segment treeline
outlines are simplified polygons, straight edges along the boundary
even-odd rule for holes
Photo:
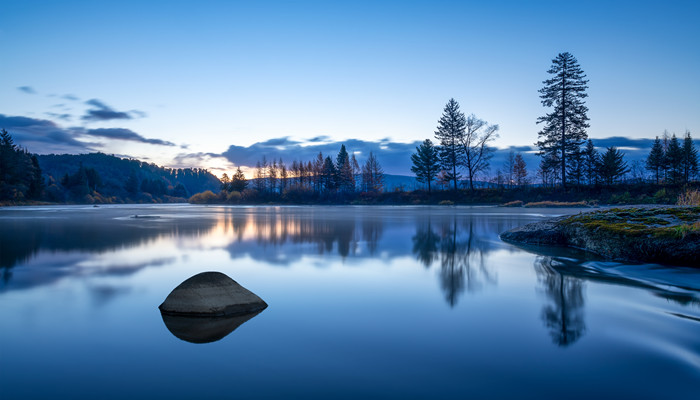
[[[3,129],[0,133],[0,201],[7,203],[25,203],[31,201],[38,201],[60,203],[120,203],[185,202],[192,194],[208,190],[218,190],[220,183],[219,179],[205,169],[175,169],[161,167],[155,164],[98,153],[75,155],[34,155],[14,144],[12,136]]]
[[[221,191],[217,194],[211,191],[198,194],[189,199],[194,203],[230,203],[253,202],[283,202],[298,203],[321,202],[346,203],[354,201],[361,195],[376,195],[384,190],[384,171],[376,156],[371,151],[361,167],[354,154],[349,154],[344,144],[334,159],[329,156],[325,156],[320,152],[313,160],[293,160],[289,166],[282,159],[269,161],[266,157],[256,163],[253,180],[247,180],[239,167],[232,177],[224,174],[221,180]]]
[[[650,181],[644,171],[652,172],[654,184],[684,185],[696,178],[698,173],[698,155],[689,131],[685,132],[682,143],[675,135],[670,136],[665,132],[662,139],[657,138],[645,163],[633,162],[629,164],[625,161],[623,153],[615,147],[607,147],[603,153],[599,153],[585,131],[589,126],[585,101],[588,80],[577,60],[568,52],[557,54],[548,72],[552,76],[543,82],[544,86],[539,91],[542,104],[549,111],[536,122],[544,126],[538,134],[538,154],[541,158],[535,177],[530,177],[522,155],[511,152],[504,166],[490,174],[490,162],[494,149],[487,145],[498,136],[498,125],[491,125],[473,115],[467,117],[460,110],[458,101],[451,99],[447,102],[434,135],[439,144],[435,145],[427,138],[412,156],[412,169],[418,181],[424,183],[431,192],[433,180],[443,189],[451,185],[456,192],[461,184],[474,191],[477,176],[492,186],[512,188],[532,184],[540,186],[567,188],[572,185],[579,190],[600,185],[614,185],[622,182],[640,184]]]
[[[26,150],[16,145],[10,134],[4,128],[0,132],[0,201],[23,201],[40,199],[42,195],[43,181],[41,170],[37,157]]]

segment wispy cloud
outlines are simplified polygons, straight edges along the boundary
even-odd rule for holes
[[[37,94],[36,90],[33,88],[29,86],[21,86],[16,88],[23,93],[30,94]]]
[[[110,139],[131,141],[149,144],[168,146],[176,146],[176,144],[171,142],[159,139],[153,139],[147,138],[129,129],[121,128],[101,128],[97,129],[90,129],[85,131],[84,135],[96,137],[100,137]]]
[[[72,115],[67,113],[59,114],[61,113],[46,112],[45,114],[52,118],[61,120],[65,121],[69,121],[72,119]]]
[[[147,114],[138,110],[132,110],[128,112],[118,111],[105,104],[105,103],[97,99],[90,99],[84,103],[93,107],[87,110],[86,111],[86,115],[82,116],[82,120],[87,121],[97,121],[120,120],[126,120],[133,119],[135,114],[136,117],[143,117]]]

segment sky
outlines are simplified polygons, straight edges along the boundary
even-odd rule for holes
[[[433,136],[446,101],[455,97],[463,111],[500,126],[496,148],[528,151],[537,140],[537,118],[549,111],[541,105],[538,92],[554,57],[565,50],[573,54],[588,77],[589,137],[624,146],[644,143],[666,130],[681,135],[687,130],[699,138],[700,130],[700,1],[492,1],[488,2],[450,1],[278,1],[62,1],[4,0],[0,17],[0,127],[8,130],[18,143],[35,153],[83,153],[99,151],[175,167],[204,167],[219,175],[238,166],[251,167],[259,158],[309,159],[319,151],[334,156],[342,143],[361,160],[374,150],[387,173],[411,174],[409,155],[420,141]]]

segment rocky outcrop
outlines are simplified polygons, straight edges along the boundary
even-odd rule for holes
[[[223,273],[217,272],[203,272],[184,281],[171,292],[159,307],[161,313],[168,315],[199,317],[215,317],[241,315],[260,312],[267,307],[266,303],[260,298]]]
[[[522,226],[500,234],[501,239],[508,242],[531,245],[554,245],[575,247],[589,251],[609,259],[625,261],[652,262],[675,265],[700,266],[700,207],[661,207],[657,208],[642,208],[614,209],[585,213],[573,216],[555,218]]]

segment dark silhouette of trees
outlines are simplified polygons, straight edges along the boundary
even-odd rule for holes
[[[646,160],[645,166],[647,170],[651,171],[655,177],[656,184],[659,184],[665,164],[665,154],[663,146],[661,141],[658,136],[657,136],[651,149],[649,155]]]
[[[347,193],[353,192],[355,189],[355,181],[353,167],[348,153],[344,145],[342,145],[336,159],[336,180],[338,189],[342,192]]]
[[[231,191],[236,191],[241,192],[246,189],[248,185],[248,181],[246,180],[245,176],[240,167],[238,167],[230,182],[230,186]]]
[[[598,183],[599,177],[598,169],[600,162],[600,156],[594,145],[592,140],[589,139],[586,146],[582,152],[583,156],[582,165],[582,171],[586,181],[588,185],[593,185]]]
[[[454,183],[454,190],[457,190],[458,179],[462,178],[458,171],[461,166],[464,155],[464,149],[462,142],[465,132],[467,120],[464,115],[459,109],[459,103],[452,97],[446,105],[442,115],[438,122],[438,126],[435,132],[435,137],[440,143],[440,153],[441,165],[445,173],[445,179]]]
[[[489,165],[489,161],[492,156],[492,149],[487,145],[498,137],[499,125],[490,125],[485,121],[478,119],[475,115],[471,114],[466,120],[464,133],[457,138],[462,150],[463,164],[466,170],[470,189],[474,189],[473,181],[477,174],[488,169]]]
[[[321,186],[322,190],[329,192],[336,190],[337,186],[336,181],[337,177],[337,173],[335,165],[329,156],[327,156],[324,161],[323,168],[321,174]]]
[[[514,183],[518,186],[526,185],[528,182],[528,173],[526,164],[521,154],[519,153],[514,156],[513,177]]]
[[[423,143],[420,146],[416,147],[416,153],[412,154],[411,158],[413,165],[410,170],[416,175],[416,179],[420,182],[428,185],[428,192],[431,193],[431,183],[435,178],[440,170],[440,159],[438,149],[435,147],[430,139],[425,139]]]
[[[138,193],[139,189],[139,180],[138,178],[135,170],[132,170],[129,176],[124,185],[124,190],[131,195],[134,195]]]
[[[569,52],[560,53],[552,62],[552,66],[547,72],[553,76],[549,79],[543,81],[544,87],[539,90],[542,105],[548,108],[553,107],[552,111],[543,116],[538,118],[537,123],[545,123],[543,129],[538,133],[539,139],[536,143],[540,150],[540,155],[550,156],[548,162],[552,163],[556,161],[555,167],[559,169],[559,177],[563,187],[566,187],[567,171],[569,158],[572,154],[576,153],[587,138],[586,129],[588,125],[587,109],[584,100],[587,96],[586,90],[588,81],[577,61]],[[555,153],[557,157],[551,157]]]
[[[682,159],[683,177],[684,183],[689,183],[692,177],[698,173],[698,153],[697,149],[693,143],[689,130],[685,132],[682,150]]]
[[[41,196],[44,185],[41,168],[35,156],[31,155],[27,150],[21,148],[15,144],[11,134],[4,129],[0,130],[0,200],[22,201],[30,199],[37,199]]]
[[[621,177],[629,171],[627,164],[623,159],[623,154],[616,148],[613,146],[608,148],[601,158],[599,169],[600,175],[603,181],[609,185],[612,185],[617,179]]]
[[[383,190],[384,184],[384,172],[375,155],[371,151],[368,158],[362,168],[362,181],[363,191],[368,192],[379,192]]]
[[[683,183],[683,152],[679,140],[674,133],[668,143],[668,146],[665,153],[665,158],[668,171],[668,175],[669,183],[674,184],[679,184]]]

